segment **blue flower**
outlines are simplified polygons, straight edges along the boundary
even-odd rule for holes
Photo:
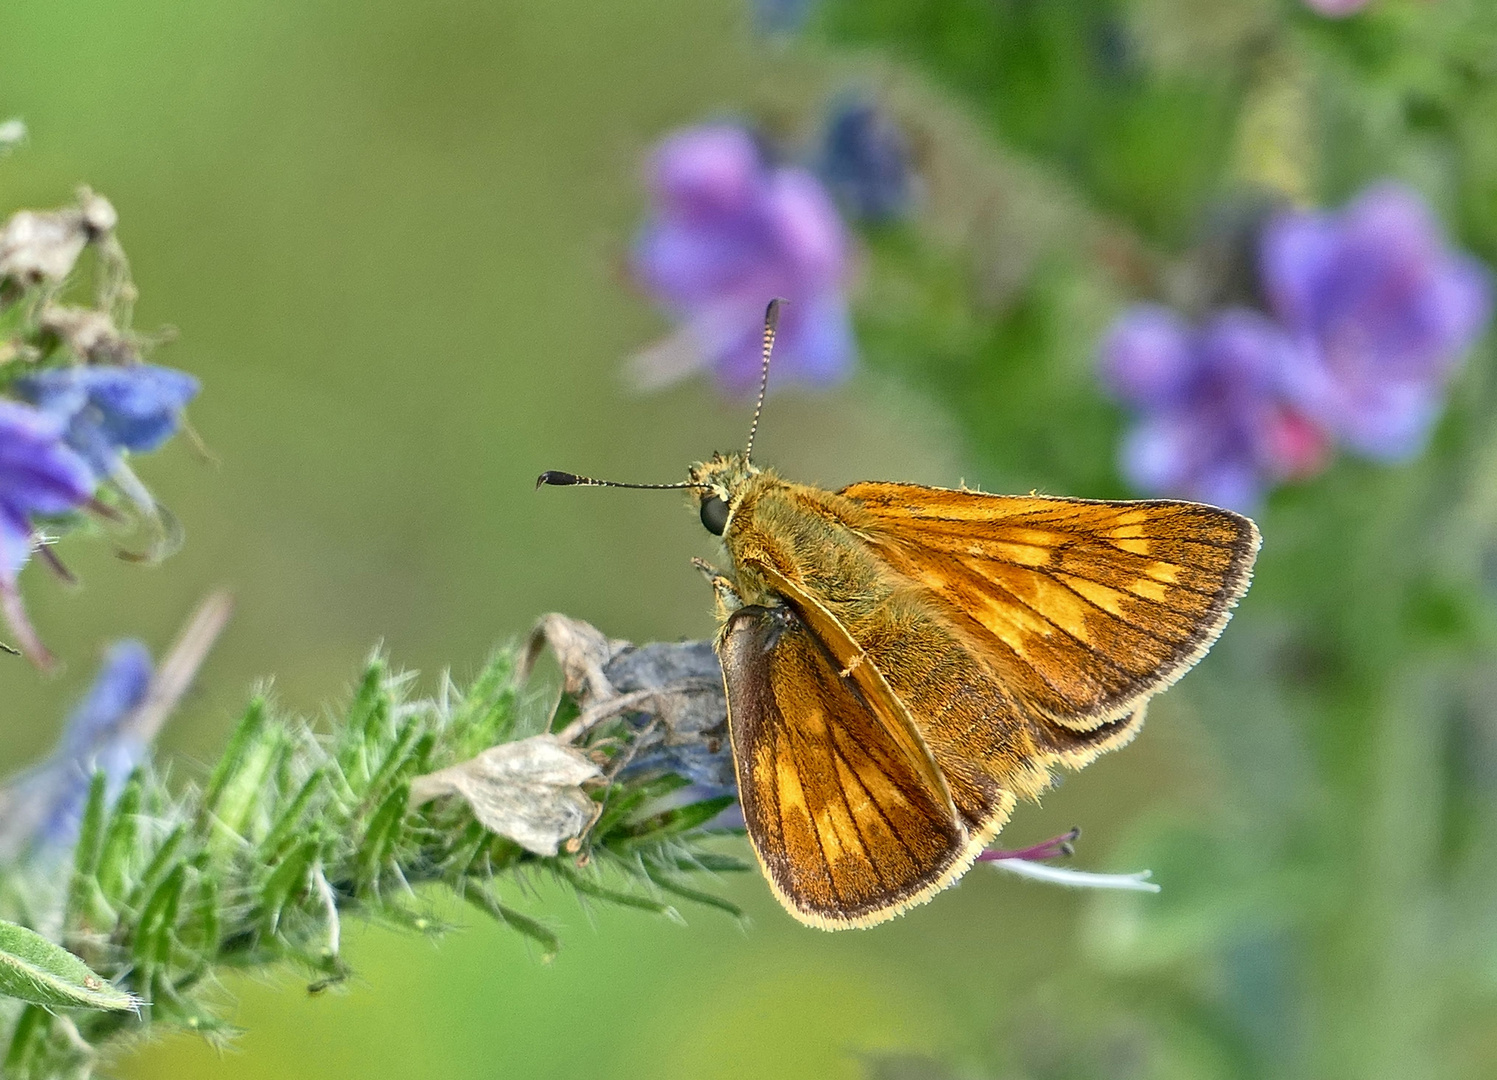
[[[97,484],[88,463],[64,443],[65,424],[61,418],[21,404],[0,400],[0,607],[26,654],[43,667],[51,660],[27,618],[17,586],[18,574],[35,549],[35,518],[62,515],[79,507],[91,497]]]
[[[909,209],[912,185],[909,144],[900,128],[870,103],[850,100],[836,107],[830,117],[824,137],[819,171],[839,203],[854,219],[871,223],[885,223],[903,216]]]
[[[0,401],[0,584],[13,584],[21,567],[27,562],[33,549],[32,517],[61,515],[81,506],[92,494],[96,483],[85,460],[63,443],[64,425],[58,417],[14,402]]]
[[[73,365],[45,370],[16,381],[16,392],[42,410],[66,422],[66,442],[88,462],[99,481],[120,477],[123,453],[155,450],[175,433],[181,422],[182,411],[199,390],[198,380],[182,372],[146,363],[119,366]]]
[[[145,700],[152,676],[152,660],[144,644],[128,639],[110,648],[94,684],[70,715],[58,746],[47,761],[0,788],[0,858],[10,858],[27,851],[68,849],[76,838],[92,774],[101,770],[106,778],[106,790],[112,802],[129,774],[149,758],[149,741],[130,726],[130,719]]]
[[[1284,213],[1269,223],[1262,238],[1260,256],[1263,289],[1273,311],[1299,344],[1303,360],[1287,372],[1286,390],[1303,411],[1355,451],[1380,460],[1406,460],[1422,450],[1441,411],[1446,386],[1491,316],[1492,280],[1484,265],[1447,247],[1438,223],[1417,193],[1389,183],[1371,187],[1340,213]]]
[[[1319,471],[1327,461],[1328,437],[1298,410],[1284,392],[1284,373],[1301,362],[1295,341],[1268,317],[1242,308],[1216,312],[1202,327],[1192,327],[1167,307],[1141,306],[1128,310],[1114,324],[1101,348],[1102,378],[1115,397],[1135,410],[1137,419],[1122,448],[1122,470],[1133,486],[1149,494],[1177,496],[1251,512],[1272,485]]]
[[[727,124],[686,129],[667,138],[653,153],[647,169],[654,214],[635,242],[632,266],[637,281],[682,324],[675,336],[634,358],[634,374],[643,387],[668,384],[708,365],[727,389],[749,392],[758,382],[763,311],[769,299],[779,296],[789,301],[781,315],[775,370],[777,381],[792,379],[824,385],[845,377],[855,360],[855,348],[844,290],[849,271],[848,238],[832,200],[819,180],[804,168],[768,165],[748,131]]]

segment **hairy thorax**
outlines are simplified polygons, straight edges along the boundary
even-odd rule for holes
[[[867,542],[867,531],[874,524],[855,502],[827,491],[782,481],[771,471],[763,471],[746,480],[735,502],[732,521],[724,538],[745,603],[770,605],[780,602],[754,568],[756,563],[765,563],[808,590],[850,627],[889,599],[895,587],[884,564],[875,555]]]

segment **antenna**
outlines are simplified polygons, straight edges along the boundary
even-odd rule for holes
[[[657,490],[693,488],[698,489],[706,489],[708,485],[689,482],[682,482],[666,484],[646,484],[628,483],[600,480],[561,471],[549,470],[540,475],[535,483],[537,491],[541,486],[592,486]]]
[[[745,462],[750,462],[754,442],[766,394],[770,370],[770,361],[777,328],[780,307],[785,301],[780,298],[774,298],[768,304],[765,315],[763,335],[762,368],[761,379],[757,402],[744,456]]]
[[[776,335],[780,308],[787,301],[776,297],[769,302],[765,314],[763,335],[761,380],[755,410],[744,457],[746,463],[750,459],[767,391],[771,356]],[[557,470],[548,470],[539,475],[535,485],[537,490],[543,486],[589,486],[657,490],[683,489],[712,490],[711,485],[689,481],[666,484],[639,484],[601,480]]]

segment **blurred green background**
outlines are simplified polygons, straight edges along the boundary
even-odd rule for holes
[[[26,594],[43,635],[69,666],[51,682],[19,664],[0,664],[0,773],[44,754],[107,641],[134,634],[161,650],[203,591],[231,587],[239,611],[164,745],[190,773],[215,756],[250,686],[272,675],[280,699],[311,712],[335,695],[376,641],[429,680],[450,663],[459,674],[553,609],[638,641],[706,636],[712,627],[708,594],[687,560],[713,547],[674,494],[530,490],[538,471],[555,467],[639,481],[676,480],[690,461],[741,444],[749,413],[700,382],[639,398],[619,378],[621,359],[667,329],[625,282],[623,254],[643,211],[640,154],[666,130],[712,116],[753,114],[804,131],[827,93],[851,79],[923,111],[931,234],[994,250],[995,296],[978,326],[955,313],[951,245],[915,250],[894,236],[875,237],[865,320],[871,368],[834,393],[785,392],[772,400],[758,449],[790,477],[831,486],[869,478],[1118,495],[1110,457],[1119,422],[1091,386],[1089,346],[1119,294],[1076,271],[1102,231],[1081,201],[1128,218],[1149,244],[1185,244],[1222,167],[1343,196],[1370,176],[1350,150],[1309,180],[1299,172],[1295,129],[1265,157],[1236,123],[1263,100],[1209,71],[1216,46],[1271,3],[1138,3],[1142,26],[1172,30],[1170,11],[1197,11],[1200,22],[1149,58],[1172,78],[1116,92],[1058,78],[1072,58],[1025,44],[1065,42],[1066,8],[1048,3],[834,5],[826,24],[842,41],[893,43],[884,55],[836,53],[755,34],[747,7],[704,0],[364,2],[8,3],[0,17],[0,116],[23,116],[32,139],[0,167],[0,208],[58,205],[84,181],[113,200],[141,295],[136,326],[180,331],[156,357],[204,380],[191,420],[222,464],[204,464],[181,439],[137,467],[189,531],[186,548],[157,568],[124,566],[87,539],[63,544],[81,591],[29,570]],[[516,935],[477,921],[439,945],[363,928],[347,950],[359,976],[346,992],[308,999],[294,977],[230,982],[244,1034],[225,1055],[188,1036],[170,1036],[122,1064],[123,1077],[855,1077],[869,1053],[896,1050],[1032,1077],[1278,1075],[1192,1004],[1194,992],[1314,1002],[1288,1022],[1287,1044],[1359,992],[1355,944],[1300,996],[1231,981],[1240,970],[1179,960],[1196,943],[1290,907],[1323,914],[1346,894],[1305,885],[1310,862],[1168,927],[1166,956],[1138,963],[1144,1001],[1169,1044],[1145,1064],[1133,1060],[1137,1019],[1086,997],[1136,932],[1130,911],[978,869],[940,900],[873,931],[825,936],[792,923],[755,879],[725,885],[754,915],[747,932],[708,911],[681,927],[617,910],[590,911],[545,892],[519,904],[562,924],[564,952],[544,968]],[[1400,469],[1386,491],[1365,470],[1347,466],[1311,493],[1288,491],[1277,542],[1300,576],[1264,576],[1244,610],[1243,643],[1157,703],[1141,739],[1017,814],[1004,837],[1016,846],[1082,825],[1081,867],[1138,870],[1140,831],[1273,801],[1288,707],[1258,679],[1258,658],[1331,622],[1381,631],[1346,604],[1338,550],[1312,532],[1365,526],[1368,506],[1406,524],[1432,474]],[[1490,995],[1451,989],[1460,1061],[1477,1077],[1497,1056]],[[1253,875],[1253,859],[1186,839],[1160,877],[1180,897],[1202,873]],[[1019,28],[994,83],[952,43],[982,41],[998,11]],[[1412,535],[1401,525],[1382,529],[1354,564],[1365,583]],[[1418,981],[1395,981],[1388,1000],[1356,1003],[1345,1031],[1376,1031],[1380,1007],[1398,1011]],[[1249,702],[1265,723],[1224,742],[1205,717]],[[1497,218],[1468,184],[1452,202],[1478,234]],[[1004,130],[1008,148],[971,150],[974,118]],[[963,193],[988,183],[1012,195],[996,209]],[[1358,662],[1373,667],[1402,646],[1388,634]],[[1051,253],[1036,257],[1015,217],[1046,234]],[[1299,706],[1319,692],[1313,673],[1283,692]],[[1346,50],[1382,58],[1390,42],[1372,33]],[[1322,853],[1341,837],[1330,825],[1296,850]],[[1446,176],[1415,153],[1405,173]],[[1378,889],[1380,879],[1351,876],[1351,895]],[[1296,71],[1256,84],[1305,88]],[[1004,291],[1005,274],[1030,282],[1018,300]],[[1474,77],[1466,93],[1491,104],[1490,85]],[[1350,698],[1331,727],[1360,722]],[[1042,380],[1019,363],[1051,356]],[[899,64],[936,69],[930,86]],[[1251,621],[1269,603],[1294,614]],[[1249,772],[1250,798],[1227,797]]]
[[[212,760],[253,681],[273,675],[279,697],[311,711],[338,692],[374,643],[431,676],[450,663],[458,673],[553,609],[640,641],[705,636],[712,628],[709,594],[687,560],[712,548],[676,494],[531,490],[538,471],[559,466],[642,480],[672,480],[711,450],[741,445],[749,413],[701,383],[649,398],[630,395],[618,374],[622,358],[664,328],[623,284],[620,260],[643,203],[639,155],[667,127],[816,90],[816,73],[751,35],[745,9],[710,3],[454,3],[7,4],[0,48],[0,112],[26,118],[31,144],[0,167],[0,206],[55,205],[85,181],[115,202],[141,297],[136,325],[180,330],[160,360],[199,374],[206,388],[191,418],[223,465],[205,465],[180,441],[139,468],[189,530],[186,548],[158,568],[123,567],[95,542],[68,543],[63,554],[86,585],[74,593],[33,572],[28,595],[39,627],[69,668],[51,683],[16,663],[0,672],[6,714],[0,772],[40,756],[108,640],[134,634],[163,649],[199,594],[220,584],[235,591],[239,611],[165,746],[195,762]],[[627,913],[561,908],[564,955],[543,969],[517,937],[479,922],[438,947],[379,931],[356,933],[349,955],[360,976],[349,994],[308,1000],[295,980],[232,982],[246,1034],[227,1055],[177,1035],[124,1064],[124,1076],[455,1076],[822,1077],[859,1075],[856,1054],[874,1048],[944,1049],[982,1042],[1026,983],[1073,949],[1075,905],[1068,895],[979,873],[956,894],[877,933],[829,936],[802,929],[779,911],[758,880],[731,885],[756,918],[748,933],[707,911],[682,928]],[[953,482],[962,462],[934,412],[869,378],[831,395],[779,394],[766,420],[760,452],[795,478],[835,485],[866,477]],[[1105,854],[1108,817],[1131,812],[1185,735],[1164,722],[1124,762],[1106,762],[1013,827],[1035,840],[1087,820],[1089,853]]]

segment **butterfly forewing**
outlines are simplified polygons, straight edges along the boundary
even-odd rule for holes
[[[949,796],[931,786],[928,762],[913,760],[907,744],[891,734],[890,727],[791,608],[750,606],[731,615],[718,642],[729,704],[729,723],[746,829],[767,876],[784,905],[802,921],[830,928],[863,925],[891,916],[942,887],[970,858],[968,833],[952,812]]]
[[[888,483],[862,483],[841,491],[872,516],[875,524],[865,535],[894,571],[923,586],[1025,710],[1079,731],[1109,726],[1132,715],[1149,695],[1168,685],[1194,663],[1215,640],[1247,585],[1259,537],[1254,523],[1236,513],[1198,504],[1167,501],[1113,502],[1037,497],[1015,497]]]

